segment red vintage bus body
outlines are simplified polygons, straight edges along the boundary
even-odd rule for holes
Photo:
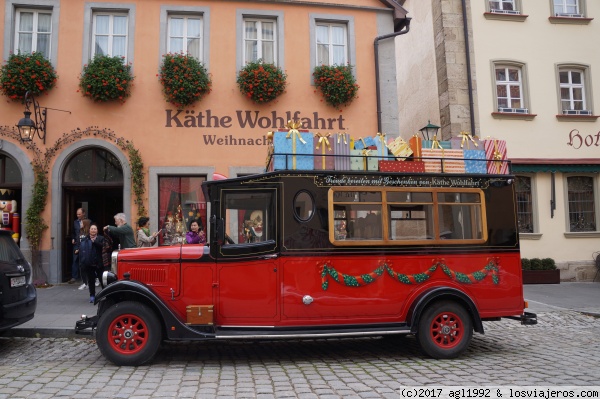
[[[121,250],[113,254],[113,268],[118,278],[97,296],[98,316],[78,322],[77,331],[98,327],[97,338],[101,352],[116,364],[140,364],[151,359],[156,350],[150,336],[168,340],[291,338],[374,335],[408,333],[416,334],[427,355],[440,358],[457,356],[464,351],[473,331],[483,333],[483,321],[509,317],[519,319],[525,324],[535,324],[535,315],[524,312],[524,304],[513,175],[414,175],[374,172],[298,171],[286,170],[233,179],[205,182],[203,188],[209,206],[208,244]],[[120,329],[139,319],[146,338],[140,341],[120,339]],[[252,215],[259,209],[260,229],[250,228]],[[200,323],[196,321],[203,311],[211,314]],[[450,224],[453,231],[444,232],[443,224]],[[145,307],[144,313],[135,312],[136,306]]]

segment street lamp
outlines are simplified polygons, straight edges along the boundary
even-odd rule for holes
[[[25,95],[24,99],[25,105],[24,117],[20,119],[17,125],[22,142],[32,141],[36,133],[45,145],[46,131],[46,108],[41,108],[33,95],[28,91]],[[30,104],[33,104],[33,108],[34,120],[31,119]]]
[[[20,119],[16,126],[18,127],[21,143],[32,141],[36,134],[43,142],[45,145],[46,139],[46,125],[47,111],[48,109],[58,111],[72,113],[69,111],[53,108],[41,107],[31,92],[27,91],[24,97],[25,108],[24,113],[24,117]],[[30,109],[30,104],[33,104],[33,113],[34,117],[32,121],[31,117],[32,113]]]
[[[427,125],[420,129],[419,129],[422,135],[424,140],[430,140],[430,137],[436,136],[438,131],[440,128],[440,126],[438,126],[431,124],[430,120],[429,120]]]

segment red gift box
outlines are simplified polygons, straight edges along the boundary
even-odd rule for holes
[[[386,172],[400,172],[417,173],[421,173],[425,172],[425,163],[421,161],[409,161],[405,162],[397,161],[393,161],[379,160],[379,171]]]

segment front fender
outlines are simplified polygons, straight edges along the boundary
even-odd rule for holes
[[[454,288],[444,287],[438,287],[422,293],[412,304],[407,315],[407,320],[410,320],[411,333],[416,333],[421,315],[427,306],[437,300],[444,299],[453,300],[464,306],[471,316],[473,321],[473,327],[476,332],[484,333],[484,330],[482,321],[476,306],[471,298],[463,292]]]
[[[212,338],[214,334],[196,331],[187,326],[158,296],[154,293],[150,287],[138,281],[126,280],[120,280],[105,287],[96,297],[95,303],[98,305],[98,319],[101,318],[106,306],[103,304],[112,304],[128,300],[136,300],[147,304],[153,308],[159,316],[168,339],[177,340],[177,339],[204,338]]]

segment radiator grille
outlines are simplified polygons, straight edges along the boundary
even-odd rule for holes
[[[167,279],[167,273],[165,268],[158,268],[140,267],[130,269],[131,279],[136,280],[148,284],[158,285],[165,284]]]

